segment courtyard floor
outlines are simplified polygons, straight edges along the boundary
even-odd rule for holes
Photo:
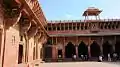
[[[59,62],[55,63],[54,62],[50,63],[42,63],[41,62],[40,67],[120,67],[120,62]]]

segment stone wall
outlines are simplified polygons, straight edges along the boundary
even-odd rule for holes
[[[19,26],[18,25],[14,25],[16,26],[14,27],[9,28],[6,32],[5,46],[4,62],[4,67],[14,67],[14,65],[18,64],[18,54],[19,50],[18,52],[20,38],[19,33]]]

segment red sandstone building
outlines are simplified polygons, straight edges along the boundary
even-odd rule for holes
[[[117,53],[120,55],[120,19],[100,19],[100,17],[99,15],[102,11],[96,8],[92,7],[89,7],[83,14],[84,17],[85,15],[85,20],[74,20],[56,21],[49,21],[49,22],[46,29],[47,30],[50,37],[46,45],[43,45],[44,49],[44,57],[43,59],[47,61],[58,61],[56,60],[60,58],[59,57],[64,60],[66,60],[71,59],[73,55],[76,55],[78,59],[79,59],[81,55],[85,54],[89,56],[89,58],[95,58],[99,56],[100,55],[104,55],[102,56],[107,57],[107,54],[110,53],[116,52]],[[89,19],[90,16],[95,16],[95,19]]]
[[[47,42],[48,35],[45,29],[47,22],[45,17],[43,13],[39,3],[38,0],[0,0],[0,67],[19,67],[17,66],[21,64],[24,66],[18,66],[21,67],[27,67],[26,65],[28,64],[33,65],[37,60],[41,61],[41,56],[40,56],[42,45]]]

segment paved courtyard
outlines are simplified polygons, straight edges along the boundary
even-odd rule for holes
[[[61,62],[57,63],[42,63],[41,62],[40,67],[120,67],[120,62]]]

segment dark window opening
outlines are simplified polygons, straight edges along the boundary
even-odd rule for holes
[[[22,63],[23,51],[23,45],[19,45],[19,51],[18,60],[18,64]]]
[[[77,26],[77,30],[79,30],[79,26]]]
[[[114,29],[114,25],[112,25],[112,29]]]
[[[88,29],[86,25],[85,28],[86,31]]]
[[[60,30],[60,27],[57,27],[57,30]]]
[[[21,36],[20,41],[23,41],[23,36]]]
[[[81,26],[81,30],[83,30],[83,26]]]
[[[76,28],[77,27],[73,26],[73,30],[76,30]]]
[[[35,60],[35,46],[33,49],[33,60]]]
[[[45,27],[45,30],[47,30],[47,27]]]
[[[99,27],[102,29],[103,29],[103,26]]]
[[[119,28],[119,25],[116,25],[116,29]]]
[[[53,40],[49,39],[46,44],[48,45],[52,45],[52,41]]]
[[[68,30],[68,27],[65,27],[65,30]]]
[[[104,28],[107,29],[107,25],[106,24]]]
[[[57,30],[56,29],[56,27],[53,27],[53,31]]]
[[[51,27],[48,27],[48,30],[51,31]]]
[[[111,25],[108,25],[108,28],[111,29]]]
[[[64,27],[61,27],[61,30],[64,30]]]
[[[72,28],[73,27],[69,26],[69,30],[72,30]]]

